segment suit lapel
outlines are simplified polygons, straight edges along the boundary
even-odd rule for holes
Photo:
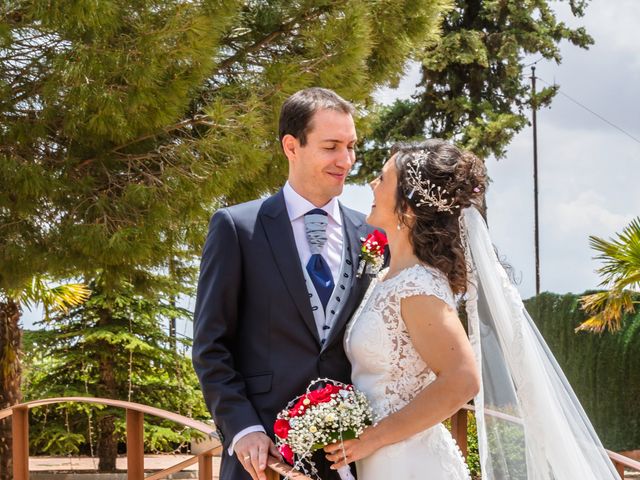
[[[349,319],[350,314],[353,310],[353,306],[359,297],[358,292],[358,280],[356,276],[360,250],[361,246],[361,237],[365,237],[367,232],[367,225],[359,217],[352,215],[351,211],[341,206],[341,211],[345,227],[347,244],[344,246],[349,248],[346,259],[351,261],[351,271],[349,280],[351,283],[351,289],[345,304],[338,313],[334,320],[328,340],[325,345],[326,348],[335,341],[338,334]]]
[[[305,323],[319,345],[320,341],[310,304],[303,274],[290,220],[287,211],[282,190],[265,201],[261,210],[260,219],[279,271],[295,304],[303,318]]]

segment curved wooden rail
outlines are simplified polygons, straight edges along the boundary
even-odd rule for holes
[[[13,460],[14,480],[29,480],[29,471],[28,412],[32,408],[53,404],[72,402],[101,404],[125,409],[127,425],[127,478],[131,480],[159,480],[198,462],[200,480],[211,480],[213,475],[212,466],[212,457],[222,452],[222,447],[214,426],[197,420],[150,406],[125,401],[90,397],[59,397],[32,401],[16,405],[0,411],[0,420],[12,416],[13,450]],[[217,445],[207,451],[147,477],[144,476],[144,451],[143,447],[144,433],[143,418],[145,414],[151,415],[175,422],[201,432],[217,440]],[[476,410],[472,405],[466,405],[451,417],[452,434],[466,458],[467,452],[467,412]],[[288,465],[280,463],[277,459],[270,457],[268,463],[269,468],[267,474],[268,480],[277,480],[281,474],[293,480],[312,480],[299,472],[295,471]],[[640,471],[640,462],[611,451],[606,450],[622,479],[626,478],[624,468]],[[487,414],[515,423],[523,423],[518,418],[501,412],[485,409]]]
[[[145,480],[144,472],[144,424],[143,419],[146,414],[175,422],[210,436],[217,441],[217,445],[210,449],[164,470],[151,474],[146,480],[158,480],[166,477],[196,463],[199,463],[199,480],[211,480],[213,475],[212,464],[212,457],[222,452],[222,447],[214,426],[194,419],[153,407],[136,403],[110,399],[89,397],[59,397],[32,401],[18,404],[0,411],[0,420],[12,416],[13,451],[13,480],[29,480],[29,469],[28,465],[29,453],[28,413],[31,408],[54,404],[72,402],[98,404],[126,409],[127,459],[127,479],[132,480]],[[268,480],[278,480],[280,475],[287,475],[293,480],[311,480],[304,475],[293,470],[290,466],[281,463],[271,456],[268,461],[269,468],[267,472]]]
[[[461,408],[458,412],[451,417],[451,428],[452,434],[466,459],[468,451],[467,438],[467,411],[475,411],[474,406],[467,404]],[[612,451],[606,450],[609,457],[612,461],[621,479],[625,479],[625,467],[632,470],[640,471],[640,462]],[[488,409],[485,409],[485,413],[497,418],[500,418],[515,423],[522,424],[522,420],[516,417],[500,412]]]

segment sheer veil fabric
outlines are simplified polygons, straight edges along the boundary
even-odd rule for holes
[[[472,207],[462,211],[461,224],[467,260],[470,269],[466,304],[470,340],[482,372],[482,385],[475,402],[480,460],[483,480],[603,480],[620,478],[567,380],[534,323],[527,312],[518,293],[497,258],[484,220],[478,210]],[[497,412],[498,416],[489,414],[487,410]]]

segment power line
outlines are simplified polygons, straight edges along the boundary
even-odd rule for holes
[[[535,65],[541,61],[544,60],[544,56],[541,56],[541,57],[534,61],[530,63],[523,66],[523,68],[529,67]]]
[[[591,109],[574,98],[565,93],[561,89],[557,89],[559,93],[574,103],[587,111],[601,120],[630,138],[637,143],[640,144],[640,140],[631,134]],[[550,86],[556,86],[556,83],[552,84],[546,81],[538,76],[536,76],[537,79]]]

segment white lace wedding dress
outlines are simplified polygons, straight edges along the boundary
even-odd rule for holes
[[[365,393],[371,404],[374,414],[374,421],[378,421],[405,406],[436,377],[414,348],[400,313],[400,302],[402,298],[418,295],[433,295],[455,308],[454,297],[447,279],[439,270],[420,265],[416,265],[399,272],[396,276],[383,281],[386,270],[382,271],[374,281],[348,326],[345,337],[345,349],[352,365],[352,381],[356,388]],[[384,480],[399,479],[448,480],[469,479],[470,475],[461,453],[449,432],[443,424],[438,424],[403,441],[382,448],[370,456],[357,463],[358,480]]]

